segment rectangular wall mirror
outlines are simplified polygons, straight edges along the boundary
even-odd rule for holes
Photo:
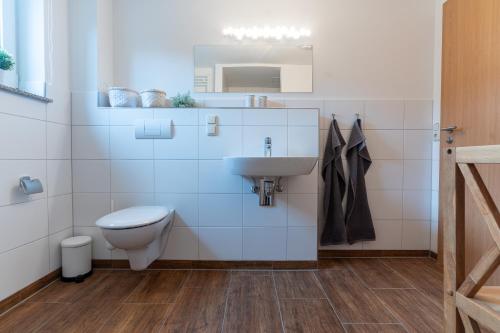
[[[194,53],[194,92],[199,93],[218,93],[222,92],[229,93],[274,93],[297,92],[312,92],[312,63],[313,59],[311,46],[252,45],[215,45],[213,46],[194,46]]]

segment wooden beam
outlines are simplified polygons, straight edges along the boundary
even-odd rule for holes
[[[489,278],[496,270],[500,262],[500,249],[495,245],[484,255],[483,255],[460,287],[458,291],[467,297],[474,297],[476,294],[486,282]]]
[[[445,170],[448,170],[442,180],[441,187],[443,193],[442,208],[441,206],[443,221],[443,248],[444,270],[444,326],[447,333],[463,332],[464,330],[456,305],[455,294],[458,286],[462,284],[465,278],[465,251],[464,247],[465,241],[465,184],[464,179],[456,164],[456,153],[455,148],[449,148],[444,152],[443,161]]]
[[[480,324],[496,332],[500,332],[500,313],[499,313],[485,303],[481,301],[474,299],[470,299],[459,293],[456,293],[456,304],[460,311],[464,313],[476,321]]]
[[[500,145],[487,145],[485,146],[456,147],[456,159],[457,163],[463,163],[486,164],[495,164],[500,163]]]
[[[497,247],[500,248],[500,213],[484,182],[483,181],[480,174],[475,165],[471,164],[458,164],[469,189],[483,219],[487,225],[490,233]]]

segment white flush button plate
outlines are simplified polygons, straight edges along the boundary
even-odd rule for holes
[[[135,131],[135,135],[136,139],[172,139],[172,121],[169,119],[137,119],[136,122]]]

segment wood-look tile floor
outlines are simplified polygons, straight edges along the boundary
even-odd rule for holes
[[[319,270],[297,271],[157,270],[135,272],[124,270],[96,270],[93,275],[81,284],[55,282],[0,317],[0,332],[228,332],[315,332],[442,332],[442,273],[433,259],[343,259],[321,260]]]

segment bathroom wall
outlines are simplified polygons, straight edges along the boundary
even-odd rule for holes
[[[222,157],[234,155],[263,156],[264,137],[271,136],[274,156],[318,156],[319,142],[318,109],[240,109],[236,108],[182,109],[136,109],[79,107],[91,104],[81,98],[95,99],[95,95],[73,94],[73,146],[74,223],[76,235],[91,235],[94,239],[94,259],[125,259],[124,253],[119,250],[109,251],[95,222],[99,217],[112,211],[135,205],[163,205],[176,209],[176,218],[162,259],[211,260],[315,260],[317,249],[317,214],[318,168],[309,175],[284,179],[285,191],[276,195],[275,207],[259,207],[257,195],[250,192],[250,182],[242,177],[230,174],[224,167]],[[174,137],[166,140],[135,140],[135,119],[154,119],[168,118],[173,121]],[[219,123],[217,136],[206,136],[206,115],[217,115]],[[92,113],[96,117],[81,117]]]
[[[309,26],[314,36],[304,42],[314,44],[314,94],[276,94],[270,96],[272,106],[321,109],[321,138],[325,137],[328,122],[332,112],[339,114],[346,137],[357,112],[363,117],[369,146],[374,162],[368,177],[369,194],[378,236],[377,241],[330,248],[341,249],[429,249],[431,245],[431,227],[433,74],[435,2],[431,0],[402,0],[307,1],[303,0],[247,3],[218,0],[200,2],[188,1],[164,1],[150,0],[144,3],[123,0],[113,2],[113,9],[96,7],[93,1],[84,4],[103,24],[96,24],[93,18],[80,23],[76,40],[79,45],[98,45],[102,50],[76,54],[82,62],[90,64],[86,72],[77,67],[73,92],[73,125],[107,126],[108,116],[95,106],[97,90],[110,84],[127,86],[137,89],[153,87],[166,89],[170,96],[192,88],[193,64],[192,47],[197,44],[235,44],[233,40],[222,38],[221,31],[224,25],[282,24]],[[195,96],[199,105],[207,107],[243,107],[242,94],[200,94]],[[112,70],[108,68],[105,75],[98,75],[97,67],[113,64]],[[94,35],[81,33],[85,25],[96,30]],[[97,204],[89,204],[89,209],[104,212]],[[94,140],[100,140],[100,131],[89,136]],[[318,180],[319,193],[323,184]],[[321,213],[321,199],[317,206]]]
[[[53,0],[53,48],[47,51],[47,58],[52,60],[47,63],[46,73],[48,77],[47,88],[47,96],[55,101],[48,104],[0,91],[0,185],[0,301],[26,286],[60,267],[59,241],[73,234],[72,217],[71,150],[71,118],[70,107],[67,8],[67,0]],[[41,179],[45,192],[27,197],[17,190],[18,182],[20,176],[29,176]]]

